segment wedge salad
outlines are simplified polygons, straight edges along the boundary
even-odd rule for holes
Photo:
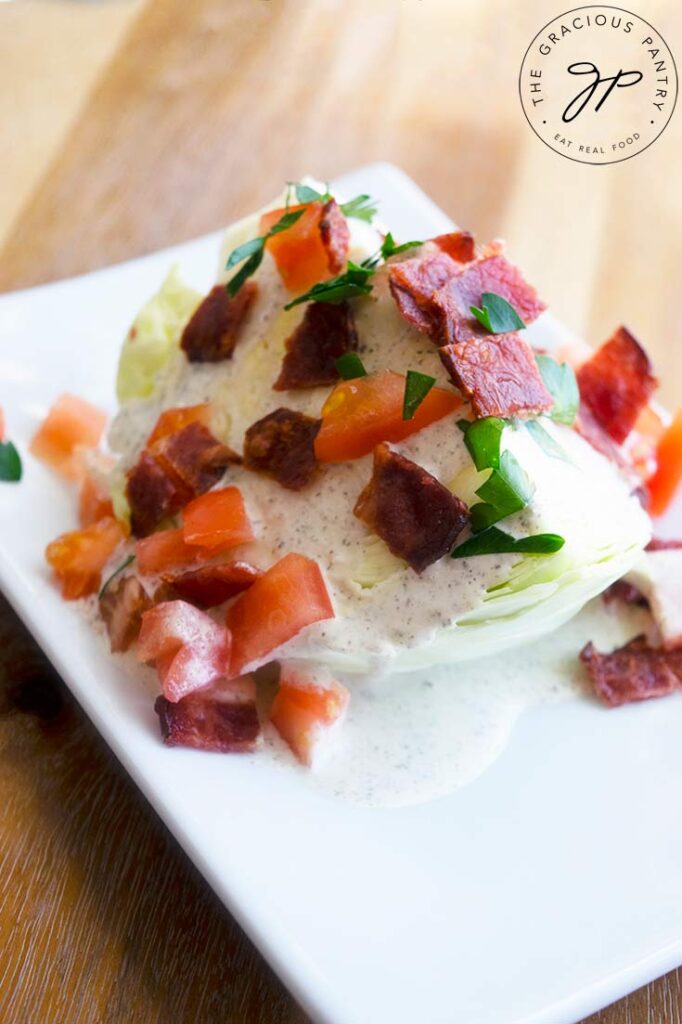
[[[396,239],[381,222],[370,196],[335,197],[320,182],[291,182],[273,204],[227,229],[215,285],[204,295],[187,285],[174,267],[135,318],[121,349],[116,388],[120,408],[104,437],[106,416],[79,396],[60,395],[32,441],[31,452],[78,485],[79,526],[48,545],[46,559],[65,599],[86,602],[105,626],[113,655],[129,652],[156,671],[160,693],[155,705],[164,742],[215,751],[251,751],[274,729],[303,764],[312,764],[341,725],[355,689],[371,676],[470,663],[538,640],[563,625],[599,594],[613,608],[635,606],[646,610],[646,630],[613,651],[588,644],[574,658],[609,706],[671,692],[682,684],[682,546],[653,538],[652,518],[668,506],[682,477],[682,423],[651,404],[657,383],[644,348],[624,326],[595,350],[573,339],[551,352],[543,331],[545,305],[497,241],[484,245],[460,229],[431,239]]]

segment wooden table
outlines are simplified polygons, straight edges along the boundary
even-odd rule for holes
[[[211,230],[268,199],[281,182],[310,171],[323,179],[370,160],[389,159],[405,167],[455,218],[480,236],[505,235],[515,256],[559,315],[595,343],[623,319],[640,335],[658,363],[664,400],[673,405],[682,398],[682,346],[678,296],[682,230],[682,201],[679,188],[682,119],[678,113],[656,145],[632,161],[610,167],[581,166],[561,159],[540,144],[523,120],[515,87],[521,57],[533,34],[562,8],[529,0],[515,13],[501,0],[137,0],[104,4],[28,2],[0,6],[0,138],[4,160],[0,198],[0,288],[9,289],[81,272]],[[222,908],[134,787],[5,605],[0,606],[0,1021],[52,1024],[217,1022],[299,1024],[305,1017]],[[591,1024],[674,1024],[682,1021],[681,972],[675,972],[590,1019]],[[645,16],[682,52],[682,10],[678,3],[649,0]]]

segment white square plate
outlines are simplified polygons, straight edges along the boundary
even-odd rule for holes
[[[682,815],[675,813],[682,787],[682,697],[607,711],[584,699],[536,709],[523,716],[505,753],[478,780],[448,797],[419,806],[381,811],[358,807],[311,791],[299,774],[253,757],[214,755],[162,747],[148,693],[102,655],[102,648],[76,610],[60,600],[41,558],[45,543],[73,524],[74,495],[25,451],[30,437],[56,394],[67,389],[111,409],[117,352],[131,318],[176,260],[189,282],[207,290],[215,272],[219,238],[216,234],[93,274],[0,297],[0,381],[8,425],[24,456],[25,476],[20,486],[0,485],[0,585],[99,730],[218,894],[314,1019],[332,1024],[568,1024],[682,962]],[[344,193],[368,192],[380,200],[382,216],[399,238],[426,237],[449,229],[450,221],[401,171],[375,164],[339,181]]]

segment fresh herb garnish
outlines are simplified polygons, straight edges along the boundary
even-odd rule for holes
[[[562,536],[550,533],[532,535],[526,538],[516,539],[494,526],[472,537],[454,549],[451,553],[451,558],[462,558],[485,554],[512,553],[519,553],[541,555],[548,555],[556,552],[564,546],[565,540]]]
[[[284,309],[288,310],[304,302],[315,301],[338,303],[347,299],[369,294],[372,290],[372,286],[368,282],[374,272],[374,268],[361,264],[357,264],[349,260],[345,272],[326,281],[317,283],[307,292],[299,296],[285,305]]]
[[[388,260],[391,257],[415,247],[423,244],[422,240],[416,240],[410,241],[400,244],[396,244],[392,234],[388,232],[381,246],[380,253],[384,261]]]
[[[340,204],[340,208],[346,217],[363,220],[367,222],[371,222],[377,212],[377,203],[368,194],[362,194],[344,203]]]
[[[118,566],[105,582],[101,588],[98,596],[100,600],[114,579],[126,569],[135,559],[135,555],[131,553],[120,566]]]
[[[470,508],[472,527],[475,532],[483,531],[500,520],[524,508],[530,501],[534,492],[532,484],[516,458],[511,452],[501,450],[502,434],[507,424],[497,417],[486,417],[470,423],[461,419],[458,425],[463,432],[466,446],[478,471],[491,470],[490,477],[474,492],[483,500]]]
[[[347,352],[336,359],[335,366],[342,379],[346,380],[350,380],[365,376],[367,376],[367,372],[359,356],[354,352]]]
[[[15,446],[11,441],[0,443],[0,481],[5,482],[17,482],[21,480],[22,474],[22,464],[20,456]]]
[[[330,192],[321,193],[312,187],[299,182],[288,182],[289,188],[293,187],[298,203],[302,204],[306,204],[317,201],[322,202],[327,202],[331,197]]]
[[[576,376],[572,368],[566,363],[560,364],[549,356],[543,355],[535,355],[537,365],[546,387],[554,399],[554,404],[548,415],[556,421],[570,425],[574,422],[579,407],[580,397]]]
[[[525,422],[525,426],[537,444],[551,457],[563,460],[570,463],[571,461],[564,450],[537,419],[531,419]]]
[[[231,278],[226,287],[229,294],[234,297],[247,279],[255,273],[262,261],[267,241],[273,236],[286,230],[298,221],[305,211],[304,209],[285,212],[281,218],[272,226],[266,234],[250,240],[234,249],[228,258],[225,269],[229,270],[242,261],[246,261],[237,273]]]
[[[471,305],[470,310],[473,316],[490,332],[494,334],[506,333],[518,330],[525,329],[526,325],[508,301],[498,294],[491,292],[484,292],[481,296],[481,308]]]
[[[408,370],[406,376],[402,415],[404,421],[411,420],[414,416],[416,411],[431,389],[436,382],[434,377],[416,371]]]

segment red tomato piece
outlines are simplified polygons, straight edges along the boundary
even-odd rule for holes
[[[293,293],[303,293],[317,282],[327,279],[331,276],[328,253],[323,243],[320,228],[323,206],[320,202],[314,202],[305,207],[300,205],[268,212],[261,217],[259,230],[263,234],[267,233],[281,218],[285,213],[305,209],[303,215],[289,228],[271,237],[267,243],[267,248],[273,257],[286,288]]]
[[[322,409],[322,425],[315,439],[315,454],[319,462],[340,462],[355,459],[368,454],[382,441],[397,442],[461,408],[462,400],[455,392],[435,387],[431,389],[410,420],[403,420],[402,416],[405,387],[405,376],[386,370],[368,376],[340,382],[332,391]]]
[[[682,481],[682,409],[680,409],[658,443],[656,455],[657,467],[654,473],[647,483],[650,499],[650,513],[654,516],[659,516],[663,514],[673,499]]]
[[[231,486],[207,493],[198,497],[187,505],[183,513],[183,533],[185,544],[193,546],[197,546],[214,553],[254,540],[255,536],[247,513],[241,492],[237,487]]]
[[[45,462],[58,472],[70,479],[80,479],[83,474],[82,449],[98,447],[106,422],[106,414],[102,411],[79,397],[64,393],[56,400],[31,442],[30,451],[38,458]]]
[[[98,591],[101,584],[101,572],[125,536],[122,526],[114,518],[105,518],[83,529],[65,533],[47,545],[45,555],[48,563],[53,569],[60,586],[63,597],[68,600],[78,599]]]
[[[86,473],[81,484],[78,508],[80,525],[84,527],[92,525],[103,518],[115,516],[111,499],[107,490],[98,478],[91,473]]]
[[[185,542],[182,528],[159,531],[137,541],[135,549],[138,571],[144,575],[158,574],[169,569],[190,565],[202,555],[196,548],[188,546]]]
[[[154,428],[147,441],[145,447],[152,448],[154,444],[164,437],[176,433],[192,423],[197,422],[210,429],[211,424],[211,404],[205,403],[198,405],[168,409],[161,413]]]
[[[322,572],[316,562],[300,554],[292,553],[287,555],[263,574],[228,610],[227,623],[232,633],[233,641],[231,675],[240,675],[246,666],[262,661],[281,645],[315,622],[334,617],[334,611]]]
[[[188,694],[207,686],[227,675],[230,655],[230,634],[226,627],[216,622],[204,612],[183,601],[161,602],[143,614],[136,655],[140,661],[155,663],[166,699],[175,703]]]
[[[330,674],[318,671],[314,672],[299,666],[293,667],[285,663],[282,667],[279,688],[271,707],[271,722],[290,747],[299,761],[308,766],[312,764],[320,745],[329,734],[330,729],[341,722],[346,710],[350,696],[347,688],[332,678]]]

